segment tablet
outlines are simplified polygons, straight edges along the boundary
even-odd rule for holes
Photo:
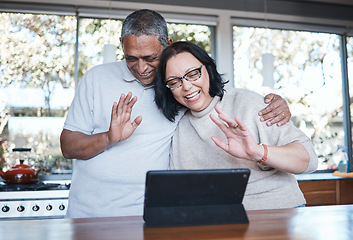
[[[145,226],[149,227],[168,226],[203,225],[216,224],[241,223],[249,223],[242,202],[250,174],[250,169],[225,169],[203,170],[159,170],[147,172],[146,177],[145,199],[144,206],[144,214]]]

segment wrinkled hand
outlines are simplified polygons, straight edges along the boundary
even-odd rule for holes
[[[272,126],[270,125],[276,124],[279,126],[281,126],[285,124],[289,121],[291,117],[291,113],[288,106],[286,101],[280,96],[272,93],[271,93],[265,96],[265,103],[269,103],[269,105],[265,108],[260,111],[259,114],[261,117],[260,121],[267,121],[267,126]]]
[[[136,96],[132,98],[132,94],[130,91],[125,98],[124,94],[121,95],[118,103],[114,102],[112,109],[110,128],[109,127],[108,136],[109,142],[113,143],[117,142],[122,141],[130,137],[141,122],[143,118],[140,116],[136,117],[133,122],[130,121],[132,109],[137,100]]]
[[[212,139],[216,145],[228,153],[236,157],[246,159],[252,159],[256,149],[258,146],[255,141],[250,132],[242,122],[236,117],[233,119],[228,115],[221,110],[218,106],[215,106],[215,109],[218,114],[218,117],[216,117],[211,114],[210,117],[213,122],[219,127],[226,136],[228,143],[226,143],[217,137],[213,136]]]

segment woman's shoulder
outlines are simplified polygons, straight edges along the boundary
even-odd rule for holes
[[[234,101],[239,102],[251,103],[253,104],[257,102],[262,105],[264,104],[264,97],[256,92],[251,90],[239,88],[232,88],[226,90],[224,97],[229,100],[233,99]]]
[[[254,116],[258,117],[258,111],[267,106],[264,102],[264,97],[253,91],[248,90],[244,89],[235,88],[233,89],[227,89],[227,90],[219,104],[220,107],[229,114],[233,115],[233,114],[245,116],[245,115],[250,117]]]

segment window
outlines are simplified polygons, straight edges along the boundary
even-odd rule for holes
[[[71,161],[63,158],[61,154],[58,138],[61,132],[65,113],[72,99],[74,93],[73,89],[75,29],[71,26],[76,26],[76,18],[69,16],[34,14],[0,13],[0,59],[0,86],[1,138],[7,139],[9,143],[9,153],[13,147],[28,147],[32,149],[32,157],[27,164],[34,165],[44,174],[49,174],[61,172],[71,171]],[[10,153],[7,162],[3,162],[1,167],[8,168],[17,163]]]
[[[122,20],[89,18],[80,18],[79,47],[79,60],[80,64],[79,73],[79,78],[80,80],[84,73],[92,67],[99,64],[103,64],[103,49],[105,44],[113,44],[118,47],[117,54],[117,60],[123,60],[123,53],[120,44],[121,29],[122,25]]]
[[[65,117],[74,95],[75,87],[74,75],[77,71],[79,80],[87,70],[96,65],[103,63],[103,45],[109,43],[117,45],[117,60],[123,60],[123,54],[120,43],[122,20],[118,19],[87,17],[79,17],[79,24],[78,46],[79,58],[78,69],[75,69],[75,53],[77,17],[49,14],[0,13],[0,74],[0,140],[8,140],[9,148],[1,142],[0,155],[0,168],[5,170],[18,163],[12,156],[11,149],[17,147],[31,148],[32,152],[26,163],[35,167],[44,175],[63,174],[72,173],[72,160],[64,158],[61,153],[59,139]],[[211,28],[205,25],[178,23],[168,23],[169,34],[174,41],[183,40],[191,41],[211,52]]]
[[[168,33],[171,38],[172,38],[174,42],[177,41],[188,41],[198,45],[199,46],[205,50],[206,50],[210,55],[212,51],[211,46],[211,41],[212,39],[211,34],[212,30],[210,26],[202,25],[190,24],[186,24],[168,23]]]
[[[117,60],[121,60],[124,58],[121,46],[120,39],[121,34],[122,20],[101,19],[91,18],[80,18],[79,52],[80,66],[80,72],[79,76],[82,77],[87,70],[96,65],[103,63],[103,59],[102,50],[105,44],[111,43],[117,46]],[[169,37],[170,37],[175,41],[190,41],[200,46],[210,53],[211,51],[211,27],[204,25],[189,24],[171,23],[167,23]]]
[[[270,92],[275,92],[286,99],[293,115],[292,120],[297,127],[310,137],[319,156],[319,170],[335,170],[343,157],[344,143],[343,114],[342,107],[343,103],[341,70],[339,49],[340,45],[340,36],[335,34],[299,31],[279,30],[255,27],[235,27],[233,29],[234,42],[234,66],[235,86],[254,90],[264,95]],[[264,84],[262,74],[262,55],[266,53],[271,53],[274,58],[274,66],[273,83]]]

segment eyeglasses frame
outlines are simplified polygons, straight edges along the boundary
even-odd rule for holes
[[[177,89],[178,88],[182,86],[183,84],[183,79],[184,79],[189,82],[193,82],[201,78],[202,74],[201,70],[203,66],[203,64],[200,64],[202,65],[198,68],[193,69],[184,74],[182,77],[176,77],[167,81],[166,82],[166,87],[170,89],[171,90]],[[198,78],[193,80],[190,80],[186,78],[186,74],[187,75],[191,72],[196,70],[199,71],[200,74]],[[169,86],[168,87],[168,82],[175,80],[176,79],[180,79],[180,85],[177,87],[173,87],[173,88]]]

